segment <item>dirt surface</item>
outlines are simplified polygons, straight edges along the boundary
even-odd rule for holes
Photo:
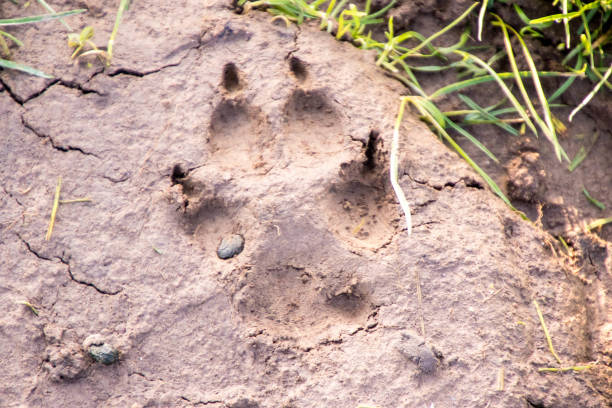
[[[60,25],[50,23],[44,39],[31,26],[14,33],[32,40],[18,58],[56,76],[57,80],[41,80],[2,70],[0,153],[2,188],[0,195],[0,363],[0,406],[15,407],[356,407],[360,404],[385,407],[608,407],[612,397],[612,317],[610,299],[612,262],[609,225],[598,236],[573,229],[566,214],[590,215],[567,199],[552,201],[562,180],[549,175],[554,165],[546,145],[523,139],[498,146],[505,165],[499,177],[510,177],[514,199],[545,211],[540,223],[525,222],[485,188],[476,174],[415,118],[406,117],[402,130],[400,182],[412,207],[413,235],[408,237],[388,179],[388,150],[402,85],[374,68],[373,56],[310,26],[273,25],[266,13],[235,14],[227,1],[134,3],[122,24],[112,68],[74,66],[69,63]],[[606,129],[578,178],[600,177],[600,190],[588,187],[594,196],[611,205],[610,135]],[[86,3],[92,12],[69,21],[74,25],[94,22],[102,39],[113,25],[115,2]],[[60,204],[52,239],[44,239],[58,175],[63,177],[61,200],[90,197],[92,202]],[[220,242],[234,234],[244,238],[244,250],[226,261],[216,255]],[[118,351],[119,361],[106,365],[93,361],[91,346]],[[561,364],[550,353],[533,301],[539,302]],[[555,237],[541,227],[571,238],[575,257],[564,257]],[[539,373],[538,368],[594,364],[587,372]],[[12,16],[18,11],[6,1],[2,12]],[[84,5],[67,1],[61,9]],[[22,300],[36,306],[36,314]]]

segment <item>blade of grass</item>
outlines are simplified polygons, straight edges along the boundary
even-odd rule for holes
[[[115,40],[122,17],[124,12],[128,10],[130,4],[130,0],[121,0],[117,13],[114,26],[109,39],[107,47],[107,53],[108,57],[107,64],[109,66],[113,55],[113,48]]]
[[[571,122],[576,113],[589,103],[599,90],[603,84],[608,78],[612,72],[612,62],[610,66],[600,81],[598,82],[594,88],[583,100],[570,114],[568,120]]]
[[[49,13],[54,14],[56,13],[54,9],[48,5],[48,3],[44,0],[37,0],[39,4],[41,4]],[[59,20],[64,27],[70,32],[72,32],[73,31],[71,27],[65,22],[63,18],[59,18]]]
[[[537,131],[531,120],[523,108],[515,97],[510,90],[496,72],[486,63],[476,56],[462,51],[456,50],[455,53],[456,53],[464,58],[470,59],[483,68],[493,77],[500,87],[508,99],[517,110],[518,114],[522,117],[525,123],[532,131],[537,136]]]
[[[558,372],[573,371],[577,372],[580,371],[584,371],[592,368],[594,366],[592,365],[584,365],[582,366],[574,366],[557,368],[551,367],[540,368],[539,367],[538,372]]]
[[[17,303],[24,305],[28,307],[32,313],[38,317],[39,315],[39,313],[36,307],[29,302],[27,301],[20,301]]]
[[[541,324],[551,353],[555,358],[559,364],[563,364],[562,363],[559,357],[555,351],[553,346],[552,341],[550,336],[537,300],[534,299],[533,301]]]
[[[589,202],[590,202],[601,210],[605,210],[606,208],[606,206],[602,203],[591,196],[587,190],[583,186],[583,193]]]
[[[482,41],[482,30],[483,26],[484,18],[487,8],[489,1],[490,0],[483,0],[482,3],[479,13],[478,17],[477,36],[478,41]]]
[[[456,19],[442,29],[432,35],[425,40],[421,42],[418,46],[410,50],[405,54],[400,57],[402,60],[413,54],[417,53],[422,48],[429,45],[432,41],[445,33],[451,29],[458,24],[470,14],[473,9],[479,5],[479,3],[475,2],[461,15]],[[392,64],[396,62],[394,61]]]
[[[523,219],[528,220],[524,213],[517,210],[497,185],[486,172],[483,171],[471,158],[454,140],[444,129],[442,125],[436,121],[433,115],[427,110],[422,102],[424,98],[416,96],[408,96],[403,98],[405,99],[415,106],[422,116],[426,118],[438,132],[457,152],[486,182],[493,191],[496,194],[514,211],[516,211]]]
[[[7,19],[0,19],[0,26],[20,25],[23,24],[36,23],[49,20],[56,19],[68,16],[82,13],[88,10],[85,9],[77,9],[58,13],[41,15],[24,17]]]
[[[570,49],[570,37],[569,24],[569,20],[567,17],[562,20],[564,25],[565,35],[565,39],[566,49]],[[561,0],[562,8],[562,13],[567,16],[568,11],[567,0]]]
[[[467,131],[463,128],[455,123],[447,117],[445,119],[447,125],[451,128],[459,133],[465,137],[482,151],[486,154],[489,158],[497,163],[500,163],[496,156],[479,141]]]
[[[544,23],[553,22],[560,20],[566,19],[570,20],[574,18],[578,17],[582,14],[587,10],[598,7],[600,3],[599,1],[594,1],[591,3],[589,3],[580,8],[578,11],[566,13],[567,14],[555,14],[535,19],[530,20],[529,23],[531,25],[536,25]]]
[[[566,159],[569,163],[569,159],[559,143],[552,120],[550,109],[546,96],[539,80],[537,69],[529,51],[524,41],[518,32],[508,25],[497,15],[492,14],[498,21],[493,25],[499,25],[502,29],[504,40],[516,81],[524,100],[536,122],[553,145],[557,157],[559,161]],[[518,73],[518,69],[511,46],[508,30],[512,31],[515,36],[518,40],[532,75],[531,77],[539,99],[544,115],[544,123],[533,106]]]
[[[511,126],[503,122],[498,118],[488,112],[477,104],[470,98],[462,94],[458,94],[459,98],[471,108],[479,112],[482,117],[489,120],[494,124],[499,127],[511,134],[515,136],[519,136],[519,132]]]
[[[23,44],[19,39],[8,33],[4,31],[0,31],[0,35],[4,36],[8,38],[20,47],[24,45]]]
[[[58,207],[59,205],[59,201],[62,179],[59,175],[55,193],[50,220],[47,233],[45,238],[46,242],[50,240],[54,225]]]
[[[568,167],[569,172],[573,172],[580,164],[586,157],[588,153],[583,146],[581,146],[578,152]]]
[[[612,217],[607,217],[609,218],[605,218],[597,219],[593,221],[586,226],[586,229],[590,231],[597,228],[602,227],[602,226],[612,222]]]
[[[473,86],[488,82],[495,81],[498,79],[506,79],[513,78],[513,73],[509,72],[504,72],[499,74],[498,72],[496,76],[490,75],[486,75],[457,82],[441,87],[430,95],[429,99],[433,100],[441,96],[445,95]],[[538,71],[538,77],[584,77],[583,73],[562,72],[548,71]],[[523,78],[529,77],[533,74],[529,71],[519,71],[519,75]]]
[[[60,200],[59,203],[60,204],[80,203],[85,202],[90,202],[94,201],[92,199],[88,197],[84,197],[84,198],[71,199],[67,200]]]
[[[54,77],[32,67],[19,63],[3,59],[0,59],[0,67],[10,69],[17,70],[36,76],[49,79],[54,78]]]

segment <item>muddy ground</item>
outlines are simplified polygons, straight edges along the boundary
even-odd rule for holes
[[[482,131],[487,145],[502,158],[502,165],[484,164],[502,186],[511,190],[516,205],[538,220],[531,224],[509,210],[459,158],[414,117],[406,117],[402,130],[400,182],[412,207],[413,235],[408,236],[387,176],[389,144],[402,85],[374,68],[373,55],[336,40],[312,25],[295,26],[273,25],[266,13],[236,14],[227,1],[133,3],[121,27],[111,68],[72,65],[61,25],[53,23],[14,30],[28,45],[14,54],[21,60],[57,76],[55,80],[43,80],[8,71],[0,71],[0,154],[2,189],[0,193],[0,407],[358,407],[608,407],[612,397],[611,226],[588,234],[581,226],[585,221],[605,216],[582,201],[578,187],[587,183],[591,194],[612,207],[611,135],[596,112],[608,110],[605,98],[579,116],[563,142],[572,157],[594,126],[601,132],[586,162],[571,175],[555,162],[546,141]],[[74,26],[95,25],[98,38],[109,38],[116,2],[65,2],[56,8],[89,7],[90,13],[69,20]],[[94,361],[86,352],[95,333],[119,351],[119,361],[107,366]],[[58,176],[62,176],[61,200],[89,197],[92,202],[60,204],[51,240],[44,240]],[[216,252],[220,241],[233,233],[245,238],[244,251],[229,260],[220,260]],[[533,301],[540,305],[561,364],[550,353]],[[556,373],[538,372],[539,368],[590,364],[589,371]],[[554,237],[561,234],[569,241],[574,256],[568,258]],[[7,1],[1,5],[4,16],[21,12]],[[446,9],[428,18],[444,20],[452,10]],[[23,301],[36,306],[36,314]]]

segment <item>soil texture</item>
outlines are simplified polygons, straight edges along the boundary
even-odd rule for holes
[[[72,65],[60,23],[18,28],[14,34],[32,43],[15,53],[19,59],[57,77],[49,81],[6,70],[0,72],[0,259],[0,407],[359,407],[609,407],[612,400],[612,226],[590,234],[578,228],[582,219],[602,217],[570,189],[546,141],[486,134],[483,140],[503,161],[496,167],[476,155],[533,222],[525,221],[490,192],[472,169],[440,141],[416,116],[406,115],[401,132],[400,183],[412,208],[413,234],[409,236],[388,176],[389,147],[403,85],[376,69],[373,54],[335,40],[312,23],[289,27],[259,11],[239,15],[227,0],[133,3],[121,24],[112,67]],[[586,110],[568,135],[600,129],[588,160],[572,174],[572,184],[587,183],[592,195],[612,206],[611,135]],[[116,1],[67,1],[56,5],[68,9],[86,5],[91,12],[69,20],[76,28],[95,23],[98,38],[107,38],[114,20]],[[57,179],[62,176],[60,201],[88,197],[92,201],[60,203],[51,239],[45,240]],[[465,9],[466,1],[445,9],[425,0],[421,9],[437,20]],[[561,364],[551,354],[533,301],[539,304]],[[540,368],[588,365],[592,368],[578,372],[539,372]],[[588,139],[566,136],[570,157]],[[556,236],[567,238],[574,256],[566,256]],[[5,16],[20,12],[8,1],[0,9]],[[406,13],[406,1],[391,12]]]

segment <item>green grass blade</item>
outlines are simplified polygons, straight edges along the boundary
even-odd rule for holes
[[[23,43],[18,39],[12,35],[6,32],[0,30],[0,35],[2,35],[8,38],[18,45],[19,47],[23,46]],[[7,50],[8,52],[8,49]]]
[[[514,74],[512,73],[505,72],[501,73],[496,73],[496,76],[490,75],[485,75],[453,83],[440,88],[434,92],[429,97],[429,99],[435,99],[444,95],[450,94],[466,88],[467,88],[487,82],[496,81],[498,77],[500,79],[506,79],[513,78]],[[573,73],[549,71],[538,71],[538,77],[583,77],[584,73]],[[531,77],[532,73],[529,71],[520,71],[519,74],[522,78],[526,78]]]
[[[484,180],[495,193],[513,210],[518,212],[522,218],[527,219],[525,215],[514,207],[509,200],[497,185],[486,172],[479,167],[470,157],[454,140],[433,117],[422,104],[422,97],[409,96],[411,97],[403,97],[410,101],[424,117],[426,117],[438,132],[457,152]]]
[[[607,217],[609,218],[605,218],[597,219],[590,223],[586,226],[587,230],[591,231],[592,230],[603,226],[604,225],[612,222],[612,217]]]
[[[500,163],[496,156],[477,139],[466,130],[451,120],[447,116],[446,120],[446,124],[451,128],[460,134],[465,137],[473,144],[486,154],[490,159],[497,163]]]
[[[591,196],[587,190],[583,186],[583,193],[589,202],[593,204],[593,205],[597,207],[601,210],[605,210],[606,208],[606,206],[602,203]]]
[[[67,11],[53,14],[49,14],[16,18],[8,19],[0,19],[0,26],[4,26],[17,25],[25,24],[36,23],[49,20],[56,19],[68,16],[82,13],[88,10],[85,9],[74,9],[76,10]]]
[[[54,9],[48,5],[48,3],[44,0],[37,0],[39,4],[41,4],[49,13],[54,14],[56,13]],[[72,32],[73,31],[71,27],[65,22],[63,18],[59,18],[60,23],[70,32]]]
[[[462,94],[458,94],[459,98],[467,105],[471,108],[479,112],[482,117],[489,120],[496,125],[514,136],[518,136],[519,132],[511,126],[506,123],[502,122],[501,120],[485,110],[485,109],[481,107],[470,98]]]
[[[537,136],[537,131],[531,120],[524,109],[510,90],[496,72],[486,63],[479,58],[474,55],[458,50],[454,53],[456,53],[464,58],[470,59],[483,68],[493,77],[500,87],[508,99],[511,103],[517,110],[519,114],[523,119],[525,123],[532,131]]]
[[[511,49],[510,41],[507,30],[512,31],[521,46],[523,54],[532,73],[531,77],[544,115],[544,123],[538,115],[530,101],[530,99],[525,90],[518,74],[518,67],[515,71],[515,76],[520,83],[521,92],[530,111],[534,119],[549,140],[553,145],[557,157],[560,162],[563,159],[569,161],[569,159],[559,142],[556,134],[548,101],[540,82],[537,69],[529,51],[523,39],[515,29],[508,25],[498,16],[494,15],[498,20],[499,24],[502,28],[504,37],[507,37],[506,47]],[[516,66],[516,62],[511,62],[514,71]],[[514,58],[511,52],[509,50],[509,58]]]
[[[588,153],[582,145],[574,158],[569,165],[568,168],[569,171],[572,172],[577,168],[586,157]]]
[[[19,63],[3,59],[0,59],[0,67],[8,69],[18,70],[32,75],[48,79],[55,78],[41,71],[26,65]]]
[[[480,3],[476,2],[469,7],[465,12],[456,19],[442,29],[435,33],[429,37],[415,48],[411,49],[410,53],[415,53],[424,47],[428,45],[434,40],[448,31],[465,19],[471,12]],[[488,0],[484,0],[485,2]]]
[[[116,17],[114,26],[108,42],[107,51],[108,58],[107,63],[109,66],[112,59],[113,53],[113,47],[114,43],[122,17],[124,12],[128,10],[130,2],[130,0],[121,0]]]

